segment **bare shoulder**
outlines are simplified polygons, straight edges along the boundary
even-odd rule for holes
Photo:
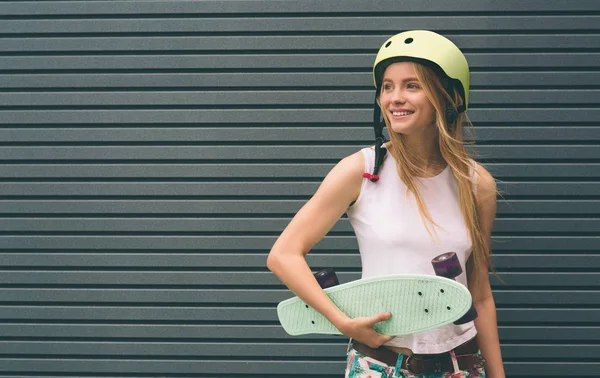
[[[325,178],[316,194],[320,194],[323,192],[330,195],[336,196],[342,193],[345,200],[350,202],[358,197],[362,183],[365,166],[365,160],[363,154],[359,151],[342,159],[328,174]]]
[[[344,173],[353,176],[357,176],[362,177],[365,165],[365,160],[362,152],[359,151],[355,153],[344,158],[333,168],[342,171],[339,173]]]
[[[481,185],[482,185],[487,188],[491,188],[492,186],[494,190],[496,185],[495,183],[495,179],[494,178],[484,166],[478,163],[477,163],[476,167],[476,171],[479,177],[480,186]]]
[[[493,196],[495,199],[496,193],[496,182],[493,176],[489,172],[483,165],[476,163],[476,171],[478,178],[478,185],[477,196],[479,200]]]

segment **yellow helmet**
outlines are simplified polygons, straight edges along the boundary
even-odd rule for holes
[[[388,150],[384,147],[385,139],[383,134],[384,122],[381,116],[381,112],[378,102],[378,95],[384,71],[392,63],[404,61],[410,61],[420,63],[431,67],[436,71],[448,77],[449,81],[449,86],[457,89],[462,98],[464,103],[454,109],[451,105],[446,108],[446,120],[450,125],[455,121],[458,113],[466,111],[468,104],[470,76],[468,64],[465,57],[455,44],[446,38],[434,32],[423,30],[414,30],[400,33],[388,39],[381,47],[377,55],[373,68],[373,78],[376,91],[374,104],[373,123],[375,134],[375,161],[373,173],[365,173],[364,177],[374,182],[379,180],[378,173]],[[451,88],[446,88],[450,95]]]
[[[468,63],[465,57],[458,47],[448,39],[434,32],[423,30],[413,30],[400,33],[391,37],[381,46],[375,60],[373,68],[374,87],[379,88],[384,71],[390,64],[401,61],[413,61],[427,65],[442,72],[449,78],[464,100],[465,110],[468,106],[469,88],[470,80]]]

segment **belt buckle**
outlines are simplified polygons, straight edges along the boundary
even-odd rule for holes
[[[484,368],[486,360],[485,359],[481,354],[477,353],[478,354],[473,354],[473,357],[478,361],[474,364],[473,368],[476,369]]]
[[[406,369],[409,373],[411,375],[417,375],[411,370],[410,363],[411,360],[413,356],[412,354],[408,356],[407,355],[405,366],[406,364]]]

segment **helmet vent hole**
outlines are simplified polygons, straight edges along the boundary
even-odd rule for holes
[[[413,42],[414,41],[413,38],[407,38],[404,42],[406,43],[404,44],[409,44]]]
[[[386,48],[390,46],[392,42],[393,41],[388,41],[385,45]]]

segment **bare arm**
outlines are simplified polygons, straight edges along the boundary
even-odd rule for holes
[[[473,274],[477,274],[479,278],[477,287],[473,287],[473,279],[469,280],[469,287],[474,299],[474,304],[478,313],[478,317],[475,321],[475,325],[478,332],[477,337],[478,343],[486,362],[486,373],[489,378],[504,378],[505,374],[502,359],[498,334],[496,308],[490,284],[487,266],[480,266],[475,269]],[[485,168],[478,166],[477,172],[479,176],[479,186],[477,198],[479,215],[485,242],[490,251],[491,234],[496,211],[496,185],[494,179]]]
[[[322,314],[344,334],[373,346],[378,346],[390,340],[392,337],[377,334],[372,327],[376,322],[387,319],[389,315],[383,314],[375,317],[350,319],[334,305],[320,287],[313,275],[306,261],[305,257],[313,246],[324,237],[359,194],[363,178],[364,166],[364,160],[363,155],[359,152],[344,159],[333,168],[324,180],[315,194],[295,216],[277,240],[270,252],[267,261],[268,268],[294,293],[312,307]]]

